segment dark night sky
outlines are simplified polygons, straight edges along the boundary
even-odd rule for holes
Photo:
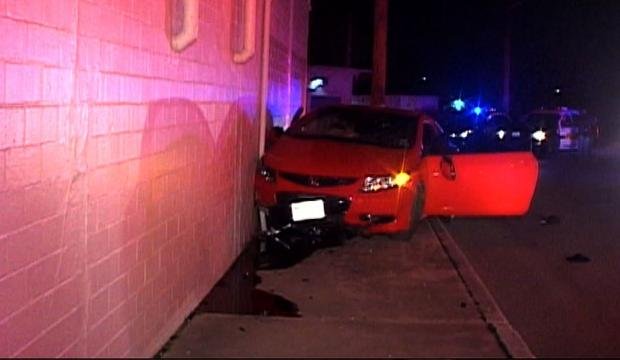
[[[388,93],[434,93],[445,97],[462,95],[467,98],[480,98],[485,102],[499,107],[501,103],[505,27],[509,18],[512,25],[512,115],[520,115],[536,107],[560,104],[587,108],[608,123],[615,123],[620,113],[620,16],[620,1],[614,0],[524,0],[488,1],[476,0],[464,1],[442,0],[426,1],[390,0],[388,39]],[[351,66],[371,68],[373,0],[312,0],[309,56],[310,64],[333,65],[344,66],[347,62],[347,18],[351,13]],[[553,90],[557,85],[563,90],[560,96],[554,95]],[[505,12],[509,4],[516,4],[508,17]],[[421,82],[421,76],[428,76],[429,82]]]

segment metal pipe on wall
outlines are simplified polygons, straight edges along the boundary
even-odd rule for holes
[[[263,23],[262,49],[261,58],[261,64],[260,87],[259,104],[260,108],[259,115],[259,158],[263,156],[265,148],[266,127],[267,119],[267,104],[269,76],[269,63],[270,41],[271,8],[272,0],[264,0]]]
[[[264,0],[263,21],[262,51],[261,56],[260,90],[259,97],[259,147],[258,151],[259,159],[264,155],[266,135],[267,111],[267,105],[269,77],[270,42],[271,10],[272,0]],[[259,209],[259,218],[261,230],[263,231],[267,230],[266,215],[264,211]]]

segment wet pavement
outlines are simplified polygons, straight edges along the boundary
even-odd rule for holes
[[[423,222],[410,242],[398,242],[384,237],[354,238],[347,241],[342,246],[319,249],[298,264],[284,269],[251,271],[252,261],[240,259],[230,274],[222,279],[164,350],[162,357],[478,357],[528,356],[527,347],[504,320],[491,297],[477,281],[465,259],[454,255],[456,251],[449,237],[435,232],[429,222]]]

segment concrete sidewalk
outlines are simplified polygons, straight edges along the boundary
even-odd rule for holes
[[[356,238],[339,247],[320,250],[307,259],[289,269],[258,272],[263,281],[258,288],[282,296],[298,305],[301,317],[295,318],[207,313],[195,316],[170,345],[164,357],[488,357],[531,356],[527,347],[506,321],[490,296],[475,274],[455,247],[453,240],[434,224],[435,232],[428,222],[423,222],[411,242],[399,242],[381,237],[368,239]]]

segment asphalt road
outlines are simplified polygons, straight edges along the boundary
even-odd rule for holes
[[[620,356],[620,146],[598,149],[589,158],[573,154],[562,154],[540,162],[540,176],[532,206],[528,214],[521,218],[485,219],[454,219],[446,225],[454,238],[492,294],[508,319],[538,357],[551,357]],[[568,262],[567,257],[582,254],[590,262]],[[547,224],[540,224],[543,217]]]

